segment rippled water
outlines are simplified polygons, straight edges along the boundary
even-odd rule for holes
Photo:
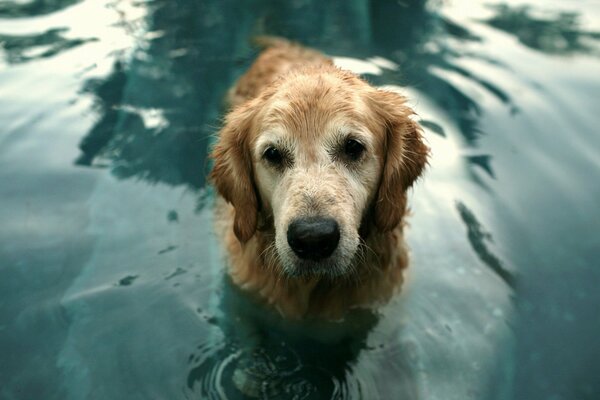
[[[596,399],[600,397],[600,319],[597,308],[600,303],[600,136],[599,131],[600,5],[593,0],[541,2],[403,1],[184,1],[33,0],[0,2],[0,399],[133,399],[268,398],[291,399],[341,398],[390,399]],[[338,64],[362,74],[375,84],[406,92],[422,120],[433,155],[428,173],[411,194],[413,214],[408,234],[413,259],[403,293],[376,313],[355,313],[342,322],[296,326],[258,308],[223,276],[222,252],[212,233],[211,190],[205,185],[207,149],[218,126],[224,93],[257,54],[247,39],[261,32],[290,37],[335,56]]]

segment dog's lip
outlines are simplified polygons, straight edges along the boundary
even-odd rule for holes
[[[287,269],[286,273],[292,277],[313,276],[320,276],[331,275],[335,272],[335,276],[343,275],[338,267],[334,267],[329,265],[313,265],[309,266],[303,265],[299,265],[295,264],[292,268]],[[311,264],[323,264],[321,263],[313,263]]]
[[[290,264],[287,271],[292,272],[292,275],[322,275],[335,273],[336,276],[344,275],[351,270],[350,266],[355,256],[356,251],[349,257],[347,262],[339,262],[343,260],[334,251],[334,254],[324,259],[318,260],[302,259],[294,255],[294,259]]]
[[[305,259],[296,258],[295,265],[299,268],[313,269],[326,268],[330,268],[334,263],[330,262],[336,257],[327,257],[329,258],[317,260]]]

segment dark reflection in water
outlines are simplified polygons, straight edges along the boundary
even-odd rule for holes
[[[476,155],[474,156],[467,156],[466,158],[469,163],[474,166],[478,167],[487,173],[490,177],[495,179],[495,174],[493,169],[491,165],[491,161],[492,157],[489,155]]]
[[[315,43],[316,38],[326,37],[329,42],[340,37],[347,38],[341,43],[335,43],[339,49],[356,45],[356,33],[367,33],[331,19],[365,19],[361,2],[338,3],[318,2],[307,2],[300,6],[285,2],[269,2],[263,1],[228,4],[218,1],[209,1],[188,4],[184,7],[173,1],[157,1],[152,3],[152,13],[148,19],[149,31],[156,33],[156,37],[148,40],[146,50],[137,54],[129,63],[117,62],[112,74],[105,80],[88,82],[84,91],[94,94],[99,120],[81,142],[82,154],[76,163],[90,166],[96,158],[105,158],[112,161],[116,175],[124,178],[135,176],[154,182],[163,182],[175,185],[184,183],[194,188],[202,188],[207,167],[205,156],[210,136],[217,130],[223,110],[221,106],[224,94],[237,75],[249,65],[257,50],[251,48],[249,39],[253,32],[259,33],[263,30],[269,33],[283,35],[310,45]],[[157,126],[149,126],[143,116],[153,112],[161,119]],[[342,32],[327,32],[334,27],[348,27],[349,37]],[[231,29],[229,21],[239,21],[235,29]],[[297,12],[304,13],[307,18],[299,18]],[[259,17],[260,9],[268,11]],[[179,105],[187,104],[183,111]]]
[[[470,74],[452,62],[453,58],[460,55],[446,45],[446,40],[449,36],[461,41],[479,41],[478,37],[466,29],[455,25],[451,21],[430,12],[417,2],[411,3],[407,7],[405,3],[388,0],[371,2],[372,50],[398,62],[402,67],[402,82],[409,82],[422,91],[428,93],[436,103],[454,117],[466,142],[475,147],[479,136],[483,134],[477,121],[482,111],[476,101],[444,79],[432,72],[432,67],[437,67],[444,70],[455,71],[462,74]],[[486,83],[485,88],[494,88],[494,84]],[[494,93],[501,93],[500,89],[494,89]],[[508,95],[502,95],[508,102]]]
[[[130,62],[117,61],[112,75],[102,81],[90,81],[83,91],[94,94],[99,120],[81,142],[82,155],[77,160],[78,164],[89,165],[99,158],[112,160],[115,175],[124,178],[135,176],[153,182],[163,182],[175,185],[184,183],[194,188],[202,188],[207,165],[205,155],[210,136],[217,130],[223,110],[221,106],[224,94],[233,81],[250,63],[256,50],[251,48],[249,41],[251,35],[265,32],[286,37],[330,52],[334,55],[350,51],[357,56],[380,55],[402,65],[401,75],[371,76],[371,82],[382,84],[392,79],[411,83],[421,90],[430,94],[433,100],[455,117],[467,143],[474,146],[482,133],[477,121],[482,111],[476,101],[431,71],[435,67],[458,73],[480,85],[506,104],[512,104],[509,96],[496,86],[453,63],[452,58],[460,56],[443,43],[449,35],[461,41],[480,40],[465,29],[426,10],[423,1],[401,2],[383,0],[375,2],[355,1],[345,3],[316,1],[298,3],[260,1],[252,5],[244,3],[229,7],[220,2],[190,3],[185,8],[175,2],[157,1],[152,3],[152,13],[148,19],[150,35],[143,53],[139,51]],[[236,29],[231,30],[226,21],[243,21]],[[433,49],[425,44],[432,41],[438,45]],[[183,111],[179,104],[187,104]]]
[[[4,1],[0,2],[0,17],[9,18],[29,17],[49,14],[63,9],[74,4],[78,3],[83,0],[33,0],[31,1]]]
[[[464,159],[467,163],[467,171],[470,178],[477,185],[488,193],[492,193],[493,189],[485,178],[486,174],[488,178],[496,179],[496,175],[492,166],[492,155],[481,154],[479,155],[469,155],[464,157]],[[485,175],[480,175],[479,171],[483,172]]]
[[[432,121],[426,120],[420,120],[419,123],[424,127],[428,129],[432,132],[442,137],[446,137],[446,134],[443,127],[440,125]]]
[[[456,207],[461,217],[467,228],[467,237],[473,249],[482,262],[492,270],[512,288],[515,284],[515,279],[512,273],[504,266],[502,261],[489,249],[488,243],[494,242],[491,234],[484,229],[471,210],[466,205],[461,202],[457,202]]]
[[[66,28],[51,29],[41,34],[24,35],[16,36],[0,34],[0,41],[5,52],[7,63],[16,64],[39,59],[52,57],[62,52],[83,44],[95,40],[93,39],[66,39],[63,34],[69,30]]]
[[[80,145],[83,154],[77,159],[77,164],[82,165],[91,165],[99,150],[105,148],[117,131],[120,117],[126,120],[135,122],[126,123],[124,130],[130,130],[135,133],[135,129],[131,130],[130,125],[140,127],[143,134],[144,126],[140,116],[136,114],[119,110],[119,106],[123,98],[125,86],[127,82],[127,75],[121,62],[117,61],[114,65],[113,71],[108,78],[87,81],[83,90],[84,93],[92,93],[95,97],[95,102],[94,106],[100,117],[90,131],[82,141]]]
[[[187,379],[187,388],[199,398],[216,398],[241,399],[245,398],[304,399],[358,398],[373,393],[372,383],[353,370],[361,351],[369,350],[366,341],[370,332],[377,324],[378,316],[369,310],[354,311],[342,322],[309,321],[300,323],[283,319],[274,312],[269,312],[234,285],[229,279],[225,279],[218,316],[206,318],[208,322],[218,327],[225,339],[219,343],[203,342],[189,358],[191,366]],[[400,373],[395,376],[396,393],[403,393],[403,398],[416,398],[416,389],[410,359],[411,351],[399,352],[399,356],[394,359],[396,365],[401,365]],[[202,310],[197,310],[202,316],[206,313]],[[379,350],[387,346],[381,344]]]
[[[513,6],[505,4],[491,6],[496,15],[486,21],[489,25],[507,32],[517,37],[521,43],[531,48],[552,54],[567,54],[575,52],[588,52],[593,49],[585,40],[594,39],[600,39],[600,32],[587,32],[582,30],[579,23],[580,15],[574,12],[560,12],[548,17],[535,16],[531,6]]]
[[[444,43],[449,36],[461,41],[478,41],[477,36],[426,8],[426,1],[406,1],[380,0],[373,1],[329,2],[302,2],[300,7],[293,2],[283,2],[269,8],[270,12],[265,17],[263,23],[267,32],[291,38],[334,54],[350,53],[358,57],[376,54],[392,60],[402,66],[399,74],[370,76],[369,80],[376,84],[388,83],[391,79],[401,83],[410,83],[428,94],[443,108],[456,118],[460,126],[460,131],[469,144],[474,145],[482,133],[477,121],[481,111],[475,100],[456,88],[452,84],[433,73],[431,67],[454,71],[476,81],[505,102],[510,103],[508,95],[491,83],[475,76],[452,62],[452,58],[459,56]],[[426,45],[433,41],[436,46]]]
[[[76,163],[89,166],[99,157],[112,161],[115,174],[121,178],[136,177],[153,182],[163,182],[173,185],[186,184],[193,188],[202,188],[207,170],[206,157],[208,142],[220,123],[222,98],[230,83],[239,47],[247,49],[245,24],[249,25],[249,15],[243,15],[249,10],[242,5],[228,7],[220,1],[189,2],[184,6],[174,1],[156,1],[151,4],[152,11],[147,20],[150,33],[143,50],[139,49],[129,62],[117,61],[111,75],[106,79],[88,82],[84,91],[94,95],[99,119],[80,144],[82,154]],[[232,30],[228,21],[239,21],[245,21]],[[247,59],[251,54],[246,50],[244,55]]]

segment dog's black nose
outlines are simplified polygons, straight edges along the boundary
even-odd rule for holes
[[[325,218],[314,217],[310,218],[302,218],[294,220],[288,227],[287,236],[288,243],[298,257],[315,261],[326,258],[332,254],[338,244],[340,236],[339,226],[335,220],[330,218]]]

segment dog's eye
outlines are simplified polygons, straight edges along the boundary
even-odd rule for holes
[[[344,152],[349,159],[354,160],[358,160],[365,150],[365,148],[361,143],[356,140],[352,139],[348,139],[345,143],[344,148]]]
[[[273,147],[268,147],[270,148],[267,148],[262,157],[270,163],[276,165],[281,165],[283,161],[283,157],[280,151],[277,149]]]

